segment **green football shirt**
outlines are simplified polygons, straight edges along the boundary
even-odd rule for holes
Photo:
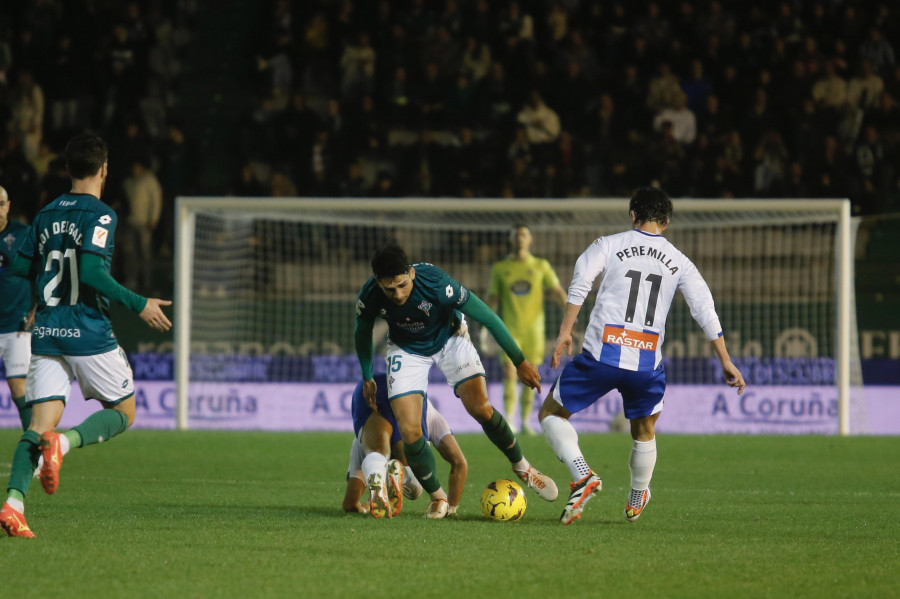
[[[17,332],[29,310],[31,306],[30,282],[12,273],[12,263],[28,235],[29,227],[16,221],[8,221],[7,225],[0,233],[0,334]]]
[[[117,221],[116,212],[93,195],[68,193],[61,196],[49,204],[38,213],[20,251],[22,256],[38,263],[38,274],[36,281],[38,304],[32,339],[32,353],[44,355],[95,355],[115,349],[118,345],[109,317],[109,299],[90,287],[81,283],[78,274],[80,259],[84,252],[101,256],[108,272],[112,259]]]
[[[358,318],[371,322],[379,317],[388,322],[389,336],[392,342],[412,354],[430,356],[441,350],[451,335],[459,325],[461,319],[458,309],[466,304],[470,296],[469,291],[441,269],[428,263],[418,263],[411,265],[415,270],[413,289],[407,301],[401,307],[390,301],[372,277],[364,284],[359,294],[356,309]]]

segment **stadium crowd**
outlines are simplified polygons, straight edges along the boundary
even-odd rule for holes
[[[900,138],[900,69],[895,54],[900,35],[900,8],[885,1],[767,1],[685,0],[680,2],[597,0],[442,0],[298,2],[274,0],[266,5],[268,28],[259,38],[259,103],[242,124],[240,150],[246,162],[235,193],[322,196],[436,196],[513,197],[626,196],[638,185],[655,182],[677,197],[852,197],[857,214],[898,209],[898,142]]]
[[[30,222],[38,209],[71,187],[61,154],[67,140],[75,133],[89,128],[103,135],[110,147],[110,176],[103,198],[116,209],[129,234],[119,236],[123,250],[122,263],[140,264],[140,268],[122,269],[129,288],[150,289],[150,261],[141,259],[171,245],[174,197],[191,181],[190,157],[182,128],[174,114],[185,45],[190,41],[196,7],[193,2],[161,0],[115,2],[108,0],[27,0],[0,3],[0,184],[8,190],[12,205],[12,217]]]
[[[255,83],[256,102],[237,125],[233,151],[242,164],[227,189],[201,187],[198,145],[178,120],[179,86],[201,6],[189,0],[24,0],[0,4],[0,184],[10,192],[13,216],[29,221],[39,207],[68,187],[60,147],[75,130],[94,129],[110,142],[111,177],[105,196],[136,233],[123,247],[126,259],[165,254],[171,249],[173,200],[179,194],[378,197],[411,196],[514,197],[627,196],[637,185],[658,184],[675,197],[851,197],[857,214],[900,211],[900,68],[895,55],[900,39],[900,8],[884,0],[770,1],[685,0],[678,2],[598,0],[270,0],[258,4],[258,26],[246,29],[257,54],[233,72]],[[148,273],[130,268],[128,284],[143,287]],[[151,230],[152,247],[143,247]]]

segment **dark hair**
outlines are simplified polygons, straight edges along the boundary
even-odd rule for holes
[[[108,151],[106,144],[102,138],[93,133],[84,133],[76,136],[69,141],[64,152],[66,164],[70,177],[74,179],[84,179],[96,175],[107,161]]]
[[[671,200],[666,193],[657,188],[648,186],[635,190],[632,195],[629,206],[629,210],[634,212],[635,216],[635,222],[638,224],[646,222],[655,222],[664,225],[669,221],[673,213],[673,205]]]
[[[402,247],[395,243],[389,243],[375,252],[371,261],[372,270],[376,279],[393,278],[399,275],[408,273],[410,269],[409,261],[405,252]]]

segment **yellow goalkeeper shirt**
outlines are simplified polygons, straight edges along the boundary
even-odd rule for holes
[[[518,338],[537,331],[539,338],[544,336],[544,292],[559,285],[558,278],[547,260],[530,255],[526,260],[522,261],[509,257],[495,263],[492,268],[490,285],[488,293],[500,299],[500,315],[514,337]]]

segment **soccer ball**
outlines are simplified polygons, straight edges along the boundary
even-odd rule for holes
[[[483,491],[481,497],[481,506],[483,514],[488,518],[498,521],[512,521],[520,519],[524,514],[527,503],[525,495],[520,485],[513,481],[505,479],[500,479],[490,483]]]

